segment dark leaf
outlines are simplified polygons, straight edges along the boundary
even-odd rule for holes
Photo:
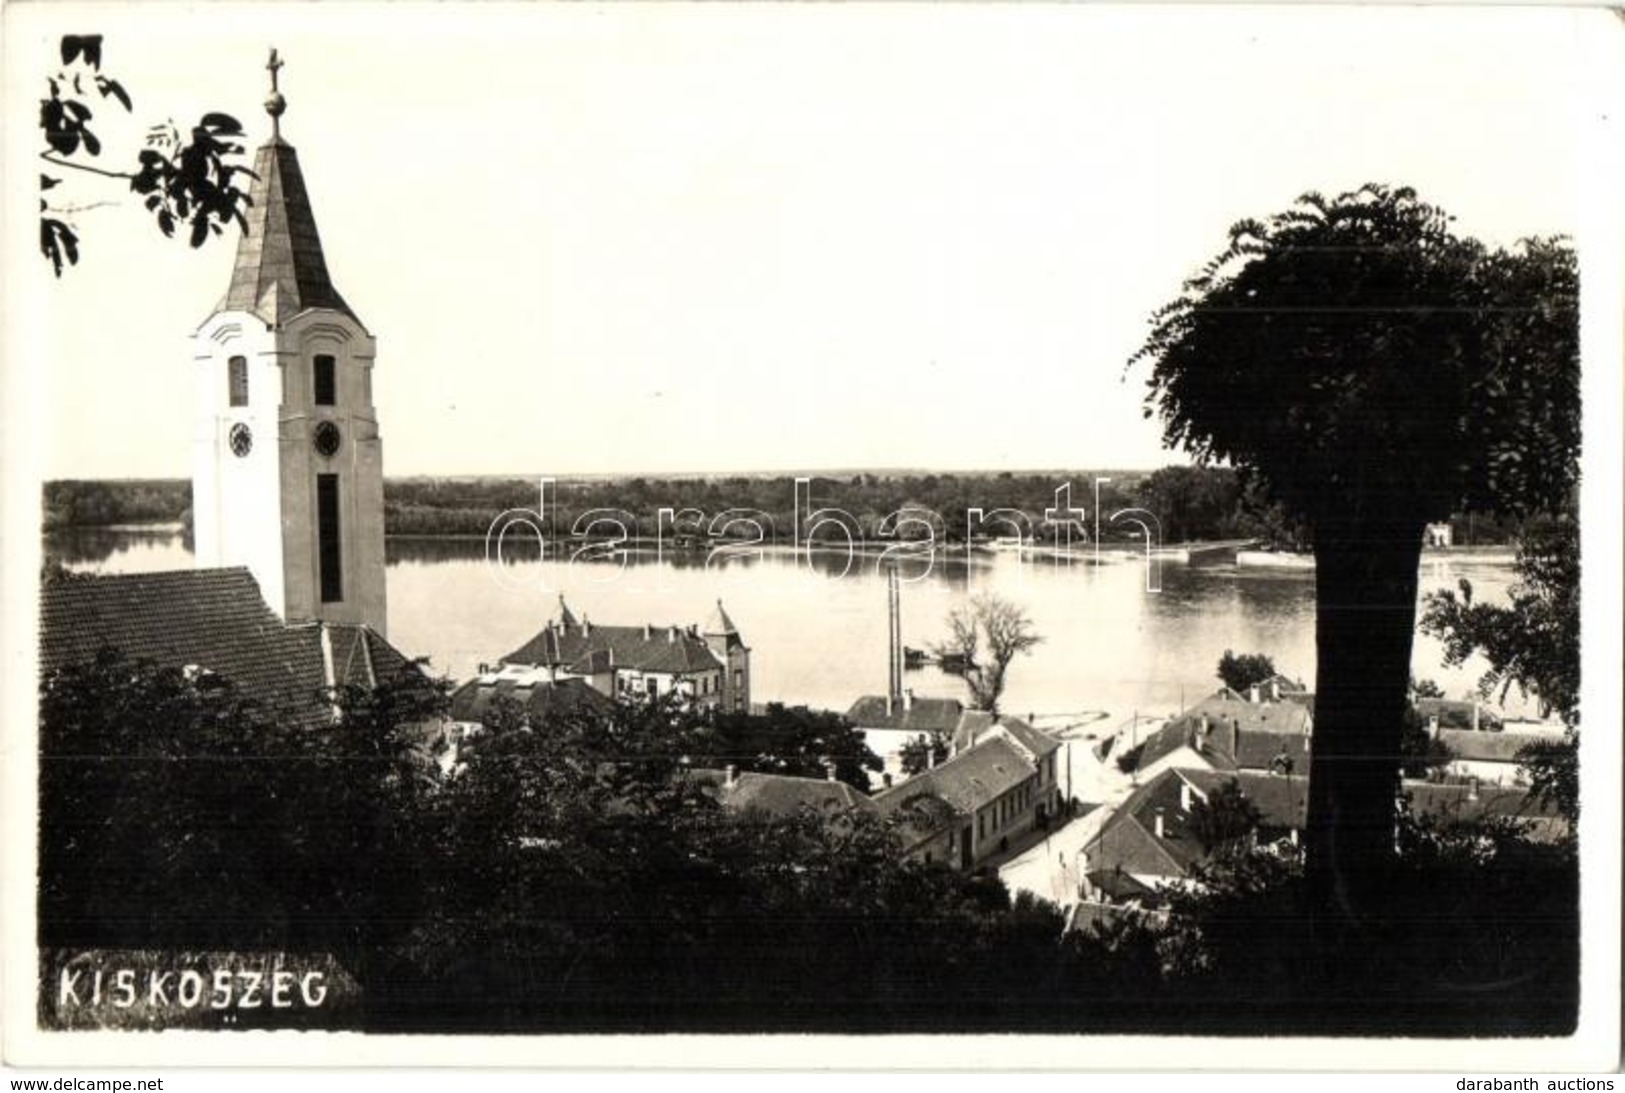
[[[214,133],[229,135],[240,135],[243,131],[239,122],[231,115],[211,112],[205,115],[200,122],[201,127]]]
[[[40,175],[40,187],[42,191],[49,190],[60,184],[60,179],[52,178],[48,176]]]
[[[88,130],[84,130],[82,136],[86,151],[91,155],[99,155],[101,148],[99,140],[95,135]]]
[[[132,109],[132,102],[128,94],[118,81],[106,78],[98,77],[98,85],[104,97],[110,95],[116,98],[128,111]]]
[[[175,220],[174,216],[167,210],[160,210],[158,214],[158,221],[161,231],[168,237],[172,237],[174,232]]]

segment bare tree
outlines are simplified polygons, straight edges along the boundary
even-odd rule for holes
[[[983,593],[973,597],[969,603],[956,608],[947,616],[950,638],[932,647],[943,669],[964,679],[970,690],[973,706],[997,715],[999,700],[1004,690],[1007,668],[1016,655],[1028,652],[1043,640],[1034,632],[1031,620],[1020,606],[991,593]]]

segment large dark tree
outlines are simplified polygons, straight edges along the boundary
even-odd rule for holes
[[[1424,525],[1465,507],[1515,512],[1546,507],[1573,488],[1579,443],[1576,267],[1571,249],[1557,241],[1527,240],[1511,250],[1492,249],[1454,233],[1449,216],[1407,190],[1370,185],[1330,200],[1312,192],[1268,221],[1246,220],[1231,228],[1229,245],[1152,318],[1151,334],[1131,362],[1150,362],[1148,410],[1161,410],[1166,440],[1208,460],[1231,461],[1311,528],[1317,565],[1317,709],[1308,837],[1308,880],[1323,910],[1353,915],[1378,895],[1393,853],[1394,803],[1416,613],[1418,565]]]

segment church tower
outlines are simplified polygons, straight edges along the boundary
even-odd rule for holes
[[[364,623],[383,637],[386,627],[382,452],[372,392],[375,341],[331,282],[296,152],[280,137],[279,120],[287,105],[276,84],[281,61],[271,51],[270,139],[256,153],[247,230],[241,237],[227,294],[194,336],[197,400],[194,437],[193,512],[197,564],[204,567],[248,566],[267,601],[288,622]]]

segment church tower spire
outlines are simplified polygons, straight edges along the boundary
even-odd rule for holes
[[[268,323],[278,324],[307,308],[326,308],[356,318],[332,284],[296,151],[280,137],[280,120],[288,103],[279,90],[277,74],[283,64],[273,49],[267,67],[271,74],[272,90],[264,105],[273,122],[271,139],[257,150],[254,166],[256,178],[251,188],[252,203],[246,214],[248,230],[241,236],[227,296],[220,309],[257,313]]]
[[[272,91],[264,104],[273,124],[270,138],[256,152],[250,207],[225,296],[193,338],[198,395],[194,441],[193,510],[197,562],[203,566],[247,565],[254,574],[266,599],[286,620],[365,624],[383,635],[385,615],[381,439],[371,393],[375,341],[333,285],[297,154],[280,133],[280,119],[288,107],[277,78],[283,63],[273,49],[268,64]]]

